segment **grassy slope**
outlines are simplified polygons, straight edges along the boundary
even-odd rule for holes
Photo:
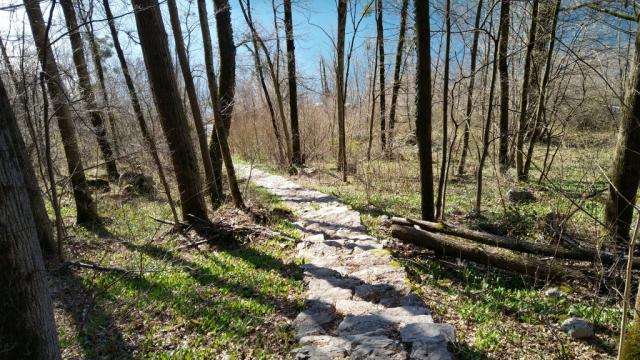
[[[286,358],[293,342],[288,323],[297,313],[301,305],[302,280],[297,266],[293,261],[293,243],[282,239],[237,239],[238,244],[211,248],[202,245],[201,250],[175,250],[177,246],[186,244],[186,239],[166,233],[168,226],[157,223],[151,217],[170,219],[170,211],[165,203],[141,198],[125,202],[106,196],[99,199],[100,213],[108,217],[102,228],[68,227],[69,239],[67,245],[69,259],[95,262],[102,265],[130,269],[131,273],[126,275],[88,270],[51,271],[56,317],[62,347],[66,358],[117,358],[192,359],[212,358],[227,354],[231,359],[252,358]],[[274,199],[251,189],[252,203],[261,202],[271,209],[281,207]],[[249,221],[231,209],[224,209],[218,219],[234,222]],[[68,202],[63,210],[68,223],[72,223],[73,209]],[[295,235],[284,223],[276,219],[272,225]]]

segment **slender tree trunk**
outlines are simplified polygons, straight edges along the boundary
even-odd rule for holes
[[[241,209],[245,208],[236,178],[228,142],[228,133],[233,112],[233,108],[235,85],[235,45],[233,41],[233,33],[231,23],[230,7],[227,0],[214,0],[220,59],[220,85],[219,90],[213,67],[213,62],[210,30],[209,30],[205,4],[200,5],[203,0],[199,0],[200,21],[205,52],[205,59],[210,96],[214,113],[215,132],[212,132],[209,150],[214,164],[214,174],[222,189],[222,164],[224,163],[227,174],[231,195],[235,206]]]
[[[378,65],[379,87],[380,91],[379,95],[380,111],[380,128],[381,150],[386,156],[387,152],[387,129],[385,116],[386,114],[386,101],[385,94],[386,90],[385,71],[384,31],[383,20],[383,0],[376,0],[376,16],[377,40],[379,54],[378,57]]]
[[[473,92],[475,83],[476,73],[478,46],[480,31],[480,23],[482,12],[483,0],[478,0],[477,8],[474,26],[474,31],[471,50],[470,79],[468,88],[463,137],[460,161],[458,165],[458,175],[464,175],[469,145],[471,125],[471,116],[473,112]]]
[[[397,101],[401,84],[403,55],[406,29],[406,21],[408,9],[408,0],[402,0],[400,16],[400,24],[394,69],[394,79],[393,83],[389,117],[389,131],[388,146],[387,146],[389,157],[391,157],[393,150],[395,133],[394,135],[396,117]]]
[[[640,31],[638,31],[635,40],[635,49],[629,73],[627,87],[625,91],[624,111],[618,132],[618,137],[615,155],[613,161],[613,167],[610,178],[611,182],[605,212],[605,219],[611,235],[619,241],[628,241],[630,227],[640,179]]]
[[[451,4],[451,0],[446,0],[445,11],[445,56],[444,69],[443,92],[442,123],[442,151],[440,172],[438,182],[438,186],[436,202],[436,218],[442,218],[444,214],[444,203],[447,166],[448,162],[447,158],[448,134],[448,106],[449,99],[448,95],[449,87],[450,48],[451,38],[451,23],[450,18]]]
[[[532,56],[536,40],[537,26],[537,17],[539,5],[539,0],[533,0],[531,20],[531,24],[529,32],[529,37],[525,56],[524,73],[522,83],[520,106],[517,137],[516,160],[517,175],[519,180],[526,180],[524,172],[524,143],[527,126],[527,114],[529,94],[530,79]]]
[[[193,118],[199,144],[200,153],[202,158],[206,182],[205,186],[209,194],[212,207],[215,208],[219,206],[222,195],[221,191],[216,186],[211,158],[208,149],[207,136],[195,86],[191,73],[189,61],[183,38],[178,10],[175,0],[168,0],[167,3],[169,10],[170,20],[174,35],[174,41],[190,106],[192,111]]]
[[[25,159],[28,155],[24,152],[25,148],[15,143],[11,129],[16,122],[4,85],[0,79],[0,186],[2,190],[2,201],[0,201],[0,228],[2,232],[0,239],[0,247],[2,251],[0,258],[0,291],[3,295],[0,301],[0,352],[3,358],[12,359],[26,358],[31,359],[57,359],[61,358],[50,296],[41,252],[38,245],[36,226],[30,204],[29,190],[24,181],[26,176],[31,176],[22,171],[19,159]]]
[[[483,171],[485,162],[489,152],[490,142],[490,133],[493,114],[493,107],[495,92],[496,79],[498,71],[499,63],[497,60],[499,56],[499,39],[498,43],[494,44],[494,51],[493,64],[488,101],[488,105],[486,114],[486,119],[483,127],[482,144],[481,153],[479,157],[479,163],[476,172],[476,195],[474,213],[479,214],[481,213],[481,208],[483,185]]]
[[[103,158],[105,162],[107,173],[111,181],[117,181],[119,177],[117,167],[112,149],[108,139],[104,125],[104,114],[98,108],[94,92],[92,87],[81,37],[73,2],[72,0],[60,0],[71,44],[73,56],[73,60],[78,77],[78,81],[83,98],[87,106],[93,129]]]
[[[546,55],[543,76],[539,91],[539,98],[534,117],[533,132],[530,137],[522,176],[527,179],[532,161],[534,146],[540,135],[540,125],[545,113],[545,105],[546,93],[548,86],[551,71],[557,24],[560,8],[560,0],[558,0],[555,7],[551,28],[548,49]]]
[[[378,53],[377,51],[378,47],[376,38],[376,45],[374,49],[373,76],[372,74],[370,89],[371,103],[371,109],[369,121],[368,148],[367,146],[367,161],[371,161],[371,154],[373,138],[373,129],[375,116],[376,98],[375,94],[377,77],[377,73]]]
[[[56,247],[52,229],[52,225],[47,213],[45,205],[33,166],[29,158],[25,144],[20,131],[18,123],[13,121],[16,117],[9,117],[6,124],[8,133],[11,135],[13,144],[17,147],[17,160],[25,175],[24,180],[30,202],[30,206],[35,223],[38,238],[42,252],[47,255],[52,255]],[[22,89],[10,63],[4,45],[0,38],[0,50],[2,51],[4,60],[17,93],[23,109],[28,109],[28,102],[26,96],[26,89]],[[36,149],[38,154],[38,160],[40,160],[39,149],[38,145],[34,143]],[[25,112],[25,116],[30,116],[30,112]]]
[[[188,121],[182,104],[179,100],[180,96],[176,80],[173,73],[173,66],[166,33],[163,26],[163,21],[157,0],[132,0],[140,42],[149,79],[157,110],[165,136],[168,143],[179,189],[183,220],[187,222],[207,219],[207,212],[202,190],[203,188],[202,180],[198,171],[197,160],[190,135],[188,131]]]
[[[416,94],[416,135],[418,146],[418,150],[420,169],[421,197],[421,212],[423,220],[434,220],[433,180],[432,157],[432,117],[431,110],[432,104],[430,40],[430,26],[429,1],[415,1],[415,21],[417,44]]]
[[[345,117],[344,70],[344,58],[345,36],[347,8],[347,0],[338,0],[338,24],[337,43],[336,76],[336,88],[338,127],[339,128],[338,163],[338,169],[342,171],[342,175],[343,181],[347,181],[346,141]]]
[[[499,126],[500,130],[499,147],[499,156],[500,170],[505,173],[508,169],[509,163],[509,86],[508,52],[510,24],[510,6],[511,0],[501,0],[500,21],[499,36],[500,40],[499,45],[498,67],[500,75],[500,111]]]
[[[283,165],[289,162],[291,159],[286,159],[285,152],[280,132],[278,128],[276,116],[272,100],[268,90],[264,76],[263,67],[260,52],[260,47],[262,42],[255,28],[251,12],[251,7],[250,0],[246,0],[246,9],[243,1],[239,0],[239,4],[244,17],[251,32],[251,37],[253,48],[253,57],[259,82],[269,110],[271,121],[278,148],[279,162]]]
[[[150,151],[158,171],[160,179],[162,184],[174,218],[174,222],[178,225],[178,216],[173,198],[171,194],[171,190],[165,175],[164,169],[160,159],[155,141],[148,130],[142,109],[123,51],[119,41],[118,34],[108,0],[103,0],[103,5],[107,18],[109,27],[112,37],[113,44],[118,58],[128,91],[132,106],[144,140]]]
[[[284,0],[284,16],[286,37],[287,57],[288,80],[289,92],[290,115],[292,142],[292,163],[295,165],[301,166],[303,163],[300,140],[300,136],[298,115],[297,94],[295,51],[291,6],[291,0]]]
[[[48,30],[45,25],[38,0],[24,0],[25,8],[29,21],[40,61],[44,72],[45,78],[60,132],[72,186],[76,207],[76,218],[78,223],[98,221],[97,211],[87,184],[76,136],[76,131],[64,86],[59,74],[58,68],[48,37]]]

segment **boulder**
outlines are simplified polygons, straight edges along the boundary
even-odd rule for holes
[[[563,298],[567,296],[567,293],[558,289],[559,288],[553,287],[546,290],[545,289],[544,295],[548,297],[557,298]]]
[[[153,195],[155,192],[155,188],[153,178],[136,172],[127,171],[122,174],[119,179],[118,184],[122,191],[126,193],[140,195]]]
[[[530,190],[525,190],[511,189],[507,191],[507,197],[510,202],[515,204],[519,203],[523,203],[532,202],[536,200],[534,193]]]
[[[569,318],[562,322],[561,329],[574,339],[579,339],[592,337],[594,334],[594,330],[592,325],[587,320],[579,318]]]

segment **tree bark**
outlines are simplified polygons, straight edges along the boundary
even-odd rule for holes
[[[207,212],[204,200],[202,180],[198,171],[197,161],[188,128],[188,122],[181,101],[177,83],[172,70],[173,66],[161,14],[157,0],[132,0],[140,42],[147,71],[159,118],[170,149],[172,161],[179,188],[183,221],[190,223],[199,220],[207,220]]]
[[[442,124],[442,149],[440,173],[439,175],[436,202],[436,218],[441,219],[444,215],[447,167],[448,163],[447,157],[448,137],[448,113],[449,99],[448,95],[449,87],[450,49],[451,37],[451,22],[450,18],[451,6],[451,0],[446,0],[445,9],[445,49],[444,68],[443,91]]]
[[[214,174],[219,185],[219,189],[222,189],[222,166],[224,162],[231,194],[234,204],[237,208],[244,209],[245,207],[238,185],[228,143],[228,135],[233,109],[235,85],[235,58],[236,52],[233,40],[233,33],[231,23],[230,7],[227,0],[214,0],[220,59],[220,85],[219,90],[213,67],[213,63],[210,32],[209,30],[205,4],[200,5],[203,0],[199,0],[200,20],[205,52],[205,59],[210,96],[214,113],[215,132],[212,132],[210,145],[209,149],[214,167]]]
[[[420,171],[421,205],[421,214],[423,220],[434,220],[433,176],[432,161],[432,116],[431,109],[432,105],[430,39],[430,28],[429,1],[415,1],[415,21],[417,44],[416,94],[416,136],[417,140]]]
[[[158,153],[156,142],[149,132],[135,87],[121,46],[119,41],[118,34],[108,0],[103,0],[103,5],[107,18],[109,27],[112,37],[112,39],[125,81],[132,106],[144,140],[150,151],[158,171],[160,179],[173,215],[175,225],[179,222],[174,200],[171,194],[171,190],[165,175],[164,169]]]
[[[526,52],[525,56],[524,71],[522,82],[520,105],[517,135],[516,158],[517,179],[522,181],[527,179],[524,172],[524,143],[527,126],[527,113],[528,105],[532,57],[536,42],[537,24],[537,19],[539,4],[539,0],[533,0],[530,29]]]
[[[295,62],[295,51],[291,5],[291,0],[284,0],[284,17],[286,37],[287,57],[288,80],[289,94],[290,116],[292,143],[292,165],[302,166],[303,162],[300,140],[297,98],[296,63]]]
[[[60,0],[63,11],[71,45],[74,63],[82,96],[88,108],[89,117],[103,158],[105,162],[107,172],[109,179],[113,182],[117,181],[119,176],[111,145],[108,140],[104,123],[104,115],[102,111],[98,109],[95,94],[94,94],[88,70],[84,48],[78,24],[73,2],[72,0]]]
[[[501,172],[507,172],[509,165],[509,86],[508,52],[510,24],[510,6],[511,0],[501,0],[499,36],[499,51],[498,58],[500,78],[500,109],[499,126],[500,130],[499,147],[499,162]]]
[[[617,143],[610,180],[609,193],[605,210],[605,220],[611,235],[619,241],[624,242],[628,241],[631,221],[636,200],[637,192],[640,181],[640,31],[636,33],[634,54],[629,73],[627,87],[625,94],[623,116],[619,127]]]
[[[52,255],[56,247],[51,222],[48,216],[35,171],[27,152],[26,146],[21,134],[17,121],[15,117],[8,117],[7,130],[12,138],[13,143],[17,148],[18,162],[23,170],[25,186],[28,191],[30,206],[35,223],[36,231],[42,252],[47,255]],[[29,105],[26,96],[26,90],[21,87],[10,63],[4,45],[0,38],[0,48],[5,62],[23,109],[27,109]],[[30,115],[30,113],[25,112],[25,117]],[[38,144],[33,145],[38,149]],[[40,160],[40,154],[37,159]]]
[[[0,79],[0,186],[2,190],[2,200],[0,204],[0,248],[2,252],[0,259],[0,291],[3,295],[0,301],[0,350],[3,358],[12,359],[24,358],[35,359],[57,359],[61,358],[50,296],[41,252],[38,245],[36,226],[30,207],[29,191],[24,181],[27,175],[22,171],[19,159],[28,157],[23,147],[15,143],[11,128],[16,122],[4,85]]]
[[[189,61],[183,38],[178,10],[175,0],[168,0],[167,3],[170,16],[170,20],[174,35],[174,41],[187,94],[192,113],[205,173],[205,178],[206,182],[205,186],[209,194],[212,207],[215,208],[220,205],[221,192],[216,186],[213,167],[210,155],[208,149],[207,138],[202,115],[194,82],[191,73]]]
[[[346,182],[347,178],[346,142],[345,113],[344,59],[345,35],[346,26],[347,4],[347,0],[338,0],[338,21],[337,44],[336,77],[337,118],[339,131],[338,160],[338,169],[342,171],[342,180]]]
[[[401,73],[403,58],[406,29],[406,21],[408,9],[408,0],[402,0],[400,15],[400,24],[394,68],[394,76],[389,117],[389,127],[388,150],[389,157],[391,157],[393,151],[395,134],[394,134],[396,118],[397,101],[401,84],[402,73]]]
[[[381,149],[383,154],[387,155],[387,147],[388,145],[387,140],[386,107],[386,99],[385,95],[386,91],[385,70],[384,30],[383,21],[383,0],[376,0],[376,27],[377,31],[378,57],[379,92],[380,130]]]
[[[465,115],[464,131],[463,136],[461,154],[460,160],[457,171],[459,176],[464,175],[469,145],[471,126],[471,117],[473,110],[473,92],[475,84],[478,47],[480,31],[480,23],[482,11],[483,0],[478,0],[478,2],[474,26],[474,31],[471,50],[470,69],[470,79],[468,87]]]
[[[25,8],[38,52],[39,60],[42,66],[47,84],[47,88],[51,98],[53,107],[64,148],[69,175],[71,180],[76,208],[76,218],[78,223],[98,221],[97,211],[87,184],[76,136],[76,131],[64,86],[59,74],[58,67],[48,37],[48,30],[45,25],[38,0],[24,0]]]
[[[436,234],[406,226],[393,225],[391,235],[403,241],[427,248],[442,256],[451,256],[476,262],[482,264],[520,273],[536,278],[546,279],[551,278],[581,278],[580,273],[551,262],[544,262],[533,256],[522,256],[511,251],[490,246],[483,245],[444,235]]]

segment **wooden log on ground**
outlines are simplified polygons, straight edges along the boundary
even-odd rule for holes
[[[584,276],[579,272],[552,261],[544,261],[536,257],[521,255],[513,251],[498,247],[481,244],[460,238],[433,233],[410,226],[394,225],[391,230],[394,237],[405,242],[411,243],[432,250],[438,255],[458,257],[479,263],[539,278],[549,279],[562,278],[579,278]]]
[[[585,261],[592,261],[597,260],[606,265],[612,265],[621,262],[626,262],[626,257],[622,256],[618,257],[611,253],[581,246],[572,246],[572,249],[567,249],[558,245],[545,245],[508,237],[496,235],[484,232],[455,227],[442,223],[437,223],[421,220],[406,218],[393,217],[391,220],[393,224],[408,226],[412,226],[417,225],[422,229],[429,232],[446,234],[462,238],[483,244],[499,247],[515,251],[544,256],[550,256],[561,259],[567,259]],[[567,234],[557,234],[561,244],[568,243]],[[640,267],[640,259],[634,258],[634,267]],[[572,239],[571,244],[576,243]],[[555,229],[551,227],[552,232]]]

